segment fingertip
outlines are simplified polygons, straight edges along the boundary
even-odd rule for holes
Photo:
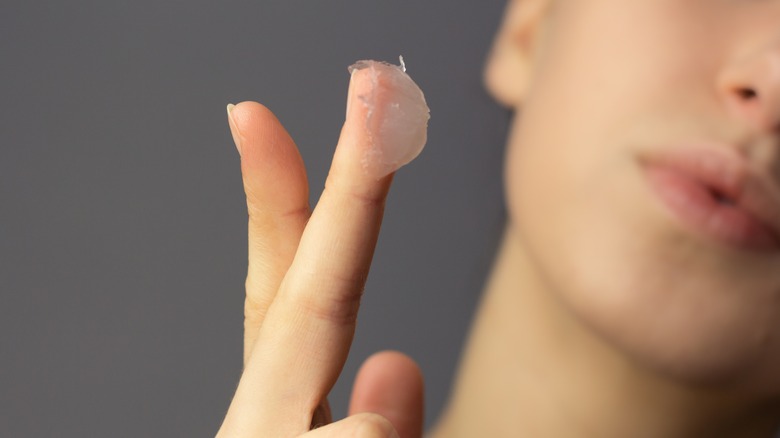
[[[427,127],[430,114],[423,93],[417,85],[401,67],[375,61],[359,61],[349,68],[351,75],[347,103],[347,115],[342,139],[345,148],[354,150],[355,160],[364,174],[377,179],[397,170],[414,159],[422,150],[427,140]]]
[[[388,350],[373,354],[362,365],[356,377],[350,405],[350,415],[361,412],[375,412],[389,419],[398,431],[401,437],[411,437],[422,436],[424,413],[424,379],[419,365],[407,355],[397,351]]]
[[[263,132],[273,132],[281,128],[281,124],[272,111],[265,106],[257,102],[251,101],[244,101],[237,104],[231,103],[227,104],[227,114],[229,125],[234,142],[240,156],[243,158],[244,154],[257,140],[257,127],[261,127]]]
[[[243,101],[233,105],[232,111],[230,111],[237,120],[245,120],[252,117],[266,117],[270,116],[276,119],[276,117],[270,109],[261,103],[254,101]]]
[[[396,350],[384,350],[373,354],[367,358],[362,367],[368,370],[378,368],[383,370],[389,374],[393,374],[396,377],[403,377],[407,379],[419,380],[421,384],[423,377],[419,366],[416,361],[406,354]]]
[[[263,104],[252,101],[244,101],[237,104],[228,104],[228,115],[231,122],[238,132],[245,142],[249,136],[256,140],[260,136],[264,134],[269,134],[279,130],[279,128],[287,134],[279,120],[271,110]]]
[[[304,162],[293,139],[273,112],[263,104],[253,101],[243,101],[234,105],[228,105],[228,118],[236,146],[240,153],[242,174],[249,207],[253,209],[262,209],[275,212],[300,211],[308,208],[308,183]]]
[[[260,103],[252,101],[243,101],[233,106],[229,111],[230,119],[240,137],[242,158],[247,161],[247,165],[263,165],[278,159],[291,160],[302,163],[299,152],[293,140],[276,115],[267,107]]]

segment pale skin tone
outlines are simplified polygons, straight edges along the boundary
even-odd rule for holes
[[[704,0],[511,0],[486,67],[486,87],[499,102],[515,110],[505,166],[508,217],[506,231],[470,335],[451,399],[430,435],[436,438],[488,436],[534,437],[771,438],[780,427],[780,254],[743,252],[689,231],[664,213],[650,193],[635,162],[643,152],[692,140],[705,140],[747,149],[752,169],[776,189],[780,186],[780,1]],[[349,146],[361,140],[345,125],[324,193],[312,215],[307,205],[308,191],[303,165],[293,143],[270,112],[258,104],[242,103],[232,110],[231,127],[242,149],[242,170],[250,215],[244,374],[219,436],[389,436],[422,437],[422,380],[414,361],[398,353],[383,353],[368,360],[356,379],[349,417],[309,432],[312,415],[339,375],[351,341],[357,304],[378,233],[384,199],[394,175],[378,181],[361,179]],[[333,246],[335,233],[349,243]]]

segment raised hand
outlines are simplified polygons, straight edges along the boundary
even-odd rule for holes
[[[415,362],[400,353],[386,352],[372,356],[360,370],[353,392],[349,417],[332,424],[326,398],[343,368],[353,337],[360,302],[380,228],[386,197],[396,170],[418,155],[426,141],[428,109],[421,91],[400,67],[364,60],[353,66],[345,121],[324,190],[313,212],[308,208],[308,184],[302,160],[296,146],[274,115],[259,103],[247,102],[228,107],[230,128],[241,157],[241,165],[249,215],[248,270],[246,282],[244,371],[218,437],[275,437],[396,436],[418,438],[422,436],[422,378]]]

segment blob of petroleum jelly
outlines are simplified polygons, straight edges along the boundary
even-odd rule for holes
[[[356,97],[365,107],[365,130],[369,145],[363,152],[361,164],[365,172],[379,178],[395,171],[415,158],[419,155],[427,141],[427,127],[430,116],[430,111],[427,105],[422,91],[406,72],[406,67],[401,56],[401,67],[380,61],[361,60],[347,68],[352,75],[357,71],[367,69],[370,76],[370,87],[362,89]]]

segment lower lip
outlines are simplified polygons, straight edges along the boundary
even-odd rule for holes
[[[743,210],[731,205],[720,204],[709,192],[706,187],[673,169],[658,166],[645,169],[650,184],[670,211],[694,232],[703,234],[734,247],[756,251],[775,251],[780,249],[780,242],[768,227]]]

